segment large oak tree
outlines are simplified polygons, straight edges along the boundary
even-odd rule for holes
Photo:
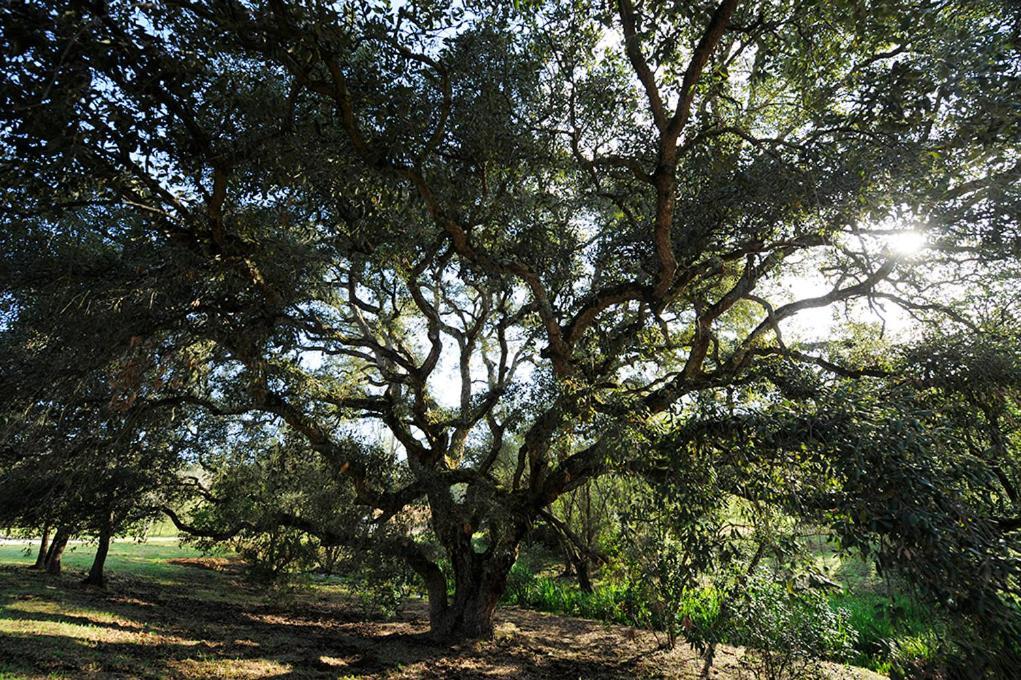
[[[861,317],[894,310],[944,334],[976,335],[996,326],[996,315],[979,302],[1017,284],[1021,120],[1017,12],[1006,3],[950,0],[486,3],[486,2],[83,1],[10,2],[2,8],[2,329],[21,362],[7,399],[22,406],[73,395],[83,377],[133,357],[142,364],[117,382],[132,407],[199,411],[207,419],[288,429],[348,484],[363,521],[325,527],[284,512],[275,519],[334,543],[378,534],[380,547],[406,558],[428,589],[433,631],[451,637],[486,635],[520,541],[555,500],[600,475],[621,471],[668,482],[670,451],[702,452],[709,431],[730,451],[740,427],[706,425],[744,389],[728,417],[768,418],[758,450],[813,450],[825,464],[811,470],[839,486],[848,508],[870,490],[849,472],[852,417],[842,419],[825,409],[874,404],[872,392],[801,389],[792,375],[817,381],[910,382],[911,354],[876,344],[860,326],[838,324],[806,342],[805,325],[825,323],[827,307]],[[427,507],[429,536],[383,530],[414,507]],[[1016,513],[1011,470],[986,490]],[[825,427],[791,424],[790,409],[820,416]],[[926,246],[911,256],[890,246],[906,234]],[[737,483],[734,494],[803,492]],[[1010,574],[993,589],[1017,587]]]

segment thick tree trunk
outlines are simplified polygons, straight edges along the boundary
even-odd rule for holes
[[[487,639],[492,638],[494,630],[493,617],[500,596],[493,587],[481,589],[451,603],[447,608],[437,627],[432,632],[437,638],[450,642],[464,640]]]
[[[462,640],[487,639],[493,636],[493,616],[497,605],[505,590],[510,564],[504,565],[501,560],[491,558],[486,560],[469,560],[476,563],[469,568],[455,571],[456,588],[454,595],[432,625],[432,632],[438,638],[451,642]]]
[[[112,529],[108,521],[103,527],[99,536],[99,540],[96,553],[88,575],[83,581],[83,583],[99,587],[105,587],[104,565],[108,554],[112,533]]]
[[[487,523],[486,530],[488,546],[483,550],[472,541],[480,522],[466,512],[464,507],[453,502],[448,489],[444,486],[429,493],[432,526],[449,559],[454,581],[454,594],[448,598],[446,577],[434,563],[419,557],[409,559],[411,566],[423,577],[429,591],[431,632],[434,637],[448,643],[493,637],[493,617],[497,604],[505,591],[510,570],[516,559],[518,546],[532,518],[519,517],[509,521]]]
[[[39,548],[35,563],[31,568],[41,570],[44,568],[49,545],[50,526],[48,522],[44,524]]]
[[[70,536],[69,532],[65,527],[59,526],[53,540],[47,553],[45,564],[45,569],[47,573],[56,575],[61,573],[61,562],[63,553]]]
[[[447,549],[451,562],[455,585],[454,593],[432,625],[433,635],[450,643],[462,640],[487,639],[493,636],[493,618],[496,607],[506,589],[508,576],[517,556],[517,549],[523,530],[518,527],[509,530],[507,535],[492,539],[495,543],[483,552],[476,552],[471,541],[471,534],[467,532],[448,544]]]

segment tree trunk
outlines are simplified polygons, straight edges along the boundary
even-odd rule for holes
[[[35,563],[31,568],[41,570],[44,568],[49,545],[49,539],[50,527],[49,522],[46,522],[43,527],[41,540]]]
[[[583,592],[592,593],[593,591],[590,575],[589,561],[586,556],[576,549],[569,538],[561,535],[560,539],[564,555],[565,568],[562,577],[567,578],[575,577],[579,587]]]
[[[506,587],[507,576],[513,560],[508,564],[496,558],[480,559],[478,555],[472,554],[460,570],[455,568],[455,592],[453,597],[432,624],[432,632],[437,638],[450,642],[463,640],[486,639],[493,637],[493,616],[497,605]]]
[[[585,557],[579,556],[575,564],[575,570],[579,587],[584,593],[593,593],[593,586],[590,577],[589,562]]]
[[[524,532],[522,527],[505,528],[505,533],[497,538],[494,526],[490,528],[492,544],[485,551],[477,552],[473,546],[471,526],[452,522],[437,532],[446,548],[454,578],[454,594],[448,599],[445,590],[435,603],[430,591],[430,623],[433,636],[446,642],[492,638],[493,632],[493,616],[497,605],[506,588],[509,572],[516,559],[518,544]]]
[[[500,522],[490,521],[486,525],[487,545],[484,550],[472,540],[480,522],[458,504],[454,503],[447,486],[430,489],[429,498],[432,527],[449,560],[454,582],[453,596],[448,598],[446,577],[436,564],[419,556],[409,557],[409,563],[424,579],[429,593],[430,627],[432,636],[447,643],[493,637],[493,617],[497,604],[505,591],[510,570],[516,560],[519,544],[534,518],[520,516]]]
[[[59,526],[53,540],[47,553],[45,564],[46,573],[57,575],[61,573],[61,562],[63,553],[70,536],[69,532],[65,527]]]
[[[112,532],[111,522],[107,521],[103,526],[99,536],[99,540],[96,553],[88,575],[82,582],[86,584],[96,586],[101,588],[105,587],[105,582],[104,567],[110,544]]]

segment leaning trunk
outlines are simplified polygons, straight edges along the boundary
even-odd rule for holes
[[[43,525],[42,535],[38,552],[35,562],[32,568],[40,570],[44,568],[46,560],[49,544],[49,540],[50,526],[48,522]]]
[[[45,568],[47,573],[56,575],[61,573],[61,562],[63,553],[70,536],[68,530],[64,527],[59,527],[55,535],[53,542],[48,550],[45,562]]]
[[[589,563],[587,557],[583,555],[573,546],[568,538],[562,537],[561,539],[564,555],[565,568],[561,578],[575,578],[580,589],[584,592],[589,593],[593,593],[593,587],[591,581]]]
[[[104,565],[108,554],[112,532],[110,524],[106,523],[102,528],[99,536],[99,540],[96,553],[88,575],[82,583],[99,587],[105,587]]]

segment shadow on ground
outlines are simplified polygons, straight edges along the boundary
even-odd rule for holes
[[[80,585],[80,572],[54,578],[17,566],[0,566],[0,678],[45,677],[234,678],[327,678],[350,677],[425,678],[552,678],[697,677],[701,664],[686,647],[668,653],[657,650],[657,640],[648,632],[510,608],[499,610],[496,639],[449,648],[438,647],[427,637],[422,604],[413,603],[398,621],[365,621],[357,608],[338,600],[336,593],[300,593],[275,602],[249,587],[225,566],[192,560],[167,571],[162,578],[115,576],[106,592]],[[742,677],[739,651],[728,648],[720,652],[712,678]]]

